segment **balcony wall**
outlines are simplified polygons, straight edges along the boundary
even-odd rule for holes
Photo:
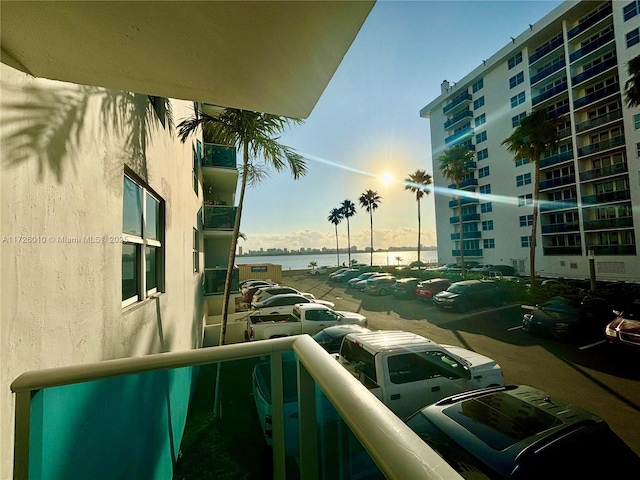
[[[618,82],[595,91],[591,93],[579,98],[574,101],[574,108],[578,109],[588,105],[598,100],[608,97],[612,95],[620,92],[620,88]]]
[[[222,206],[217,205],[213,206],[203,206],[203,226],[205,230],[228,230],[233,229],[236,215],[237,213],[237,207]]]
[[[547,77],[556,72],[562,69],[566,66],[566,62],[563,58],[562,60],[546,68],[540,72],[532,76],[530,81],[532,85]]]
[[[209,295],[224,294],[224,285],[226,277],[227,268],[205,268],[204,274],[204,294]],[[239,268],[234,268],[232,273],[231,292],[240,292],[239,279]]]
[[[609,176],[616,175],[624,173],[628,171],[627,164],[626,162],[620,162],[604,167],[582,172],[580,174],[580,181],[587,181],[602,178]]]
[[[481,257],[482,255],[482,249],[467,249],[469,250],[464,250],[464,253],[465,257]],[[458,249],[456,250],[452,250],[452,256],[456,257],[460,257],[460,250]]]
[[[564,152],[553,155],[549,157],[543,158],[540,161],[540,168],[544,168],[568,161],[573,159],[573,151],[567,151],[569,152]]]
[[[466,92],[454,98],[451,103],[447,104],[443,109],[443,114],[454,113],[455,110],[470,103],[472,100],[472,95]]]
[[[575,183],[575,174],[570,174],[572,175],[568,175],[561,177],[555,178],[548,180],[541,181],[539,186],[540,190],[545,190]]]
[[[529,57],[529,64],[533,63],[555,50],[564,43],[563,38],[559,38],[537,51]]]
[[[543,234],[549,234],[571,232],[576,232],[580,230],[579,223],[575,222],[575,223],[550,224],[540,226]]]
[[[202,166],[205,167],[233,168],[237,168],[236,148],[210,143],[204,143],[203,148]]]
[[[582,255],[582,246],[544,246],[543,249],[543,254],[548,256],[557,255]]]
[[[589,28],[608,16],[612,14],[612,6],[610,2],[608,5],[604,7],[602,11],[596,13],[586,18],[580,23],[575,27],[569,30],[567,34],[568,38],[571,39],[576,36],[585,31]]]
[[[453,127],[461,121],[468,118],[472,118],[473,116],[473,112],[469,111],[464,111],[462,112],[457,114],[450,119],[445,122],[444,124],[444,128],[447,129]]]
[[[532,100],[532,105],[536,105],[545,101],[567,90],[568,86],[566,81],[536,96]]]
[[[453,134],[445,138],[445,144],[450,145],[455,143],[460,142],[469,137],[473,135],[474,131],[473,127],[468,127]]]
[[[578,148],[578,155],[579,157],[588,155],[604,151],[613,148],[624,146],[625,142],[624,134],[616,137],[606,140]]]
[[[482,237],[482,232],[480,231],[472,231],[468,232],[464,232],[464,238],[465,240],[474,239],[478,239]],[[452,233],[451,236],[451,240],[460,240],[460,233]]]
[[[556,201],[547,201],[541,202],[540,207],[540,212],[547,212],[551,211],[568,209],[572,208],[576,208],[577,204],[577,198],[569,198],[565,199]]]
[[[629,228],[633,227],[633,217],[620,217],[616,218],[599,219],[591,220],[584,220],[584,230],[607,230],[614,229]]]
[[[587,245],[587,250],[593,250],[595,255],[636,255],[636,245]]]
[[[471,214],[463,215],[462,217],[462,222],[479,221],[480,219],[480,214],[476,213],[475,214]],[[460,223],[459,222],[461,217],[457,216],[452,216],[454,217],[450,217],[450,224]]]
[[[602,62],[592,67],[585,70],[581,73],[573,77],[572,78],[572,85],[576,85],[580,83],[590,79],[603,72],[617,65],[617,59],[615,56],[609,58]]]
[[[463,197],[461,200],[461,204],[462,206],[470,204],[478,204],[480,199],[476,198]],[[452,208],[457,208],[458,206],[458,201],[459,200],[455,199],[449,202],[449,207]]]
[[[573,62],[594,51],[605,45],[610,42],[614,40],[614,32],[612,31],[592,42],[586,46],[577,50],[570,54],[570,62]]]
[[[608,203],[627,200],[631,198],[630,190],[621,190],[617,191],[613,191],[592,195],[583,196],[582,201],[583,205],[592,205],[604,203]]]
[[[614,121],[622,118],[622,110],[615,110],[599,117],[576,124],[576,132],[578,133],[589,130]]]

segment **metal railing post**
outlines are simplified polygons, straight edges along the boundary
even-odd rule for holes
[[[284,480],[286,477],[286,470],[284,418],[284,400],[283,377],[282,352],[275,352],[271,354],[271,386],[272,408],[272,439],[273,461],[273,475],[275,480]]]
[[[29,471],[29,457],[30,435],[30,407],[32,391],[22,391],[16,393],[15,416],[15,433],[14,456],[14,467],[13,478],[16,480],[28,479]]]

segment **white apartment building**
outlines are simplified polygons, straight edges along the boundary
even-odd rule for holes
[[[438,190],[435,200],[437,223],[438,256],[441,262],[456,262],[463,247],[465,259],[484,263],[513,265],[520,274],[529,274],[529,253],[534,169],[531,163],[517,163],[502,144],[531,109],[545,109],[549,116],[561,118],[560,141],[556,149],[546,152],[541,160],[540,207],[536,255],[536,274],[550,277],[589,278],[589,255],[593,252],[598,280],[640,281],[640,263],[637,243],[640,232],[640,107],[627,108],[624,94],[628,61],[640,54],[640,1],[567,1],[556,8],[455,84],[443,81],[441,95],[420,110],[421,117],[430,119],[434,184]],[[460,187],[465,192],[460,213],[454,191],[449,196],[445,189],[454,187],[438,170],[438,158],[448,147],[466,143],[475,153],[472,172]],[[459,214],[463,217],[464,245],[460,245]]]

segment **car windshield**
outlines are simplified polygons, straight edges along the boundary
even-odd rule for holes
[[[543,304],[541,308],[544,310],[560,312],[569,312],[573,313],[578,311],[580,307],[581,299],[578,297],[554,297],[549,300]]]
[[[456,285],[454,284],[447,289],[448,292],[457,293],[462,293],[466,292],[469,288],[469,286],[467,285]]]
[[[623,318],[630,319],[639,320],[640,318],[640,301],[637,300],[629,306],[623,310],[622,315]]]

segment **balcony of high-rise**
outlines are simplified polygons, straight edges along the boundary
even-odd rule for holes
[[[580,172],[580,181],[583,182],[595,180],[614,176],[627,173],[628,171],[628,166],[626,162],[613,163],[613,164],[600,167],[585,171]]]
[[[597,142],[592,143],[578,148],[578,157],[581,157],[598,153],[602,153],[609,150],[625,146],[625,139],[624,135],[619,135],[614,137]]]

